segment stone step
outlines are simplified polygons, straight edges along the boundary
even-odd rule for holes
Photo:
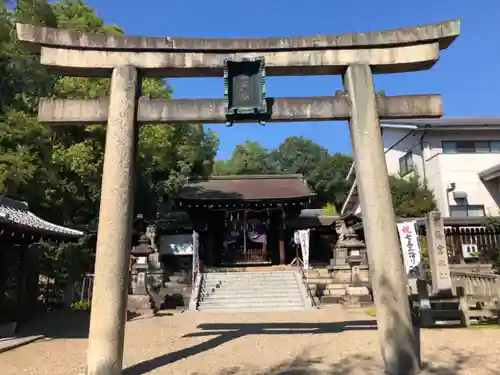
[[[342,296],[323,296],[319,298],[320,300],[320,304],[339,304],[343,301]]]
[[[213,277],[217,276],[222,275],[229,277],[236,277],[234,278],[241,277],[261,277],[259,276],[268,277],[278,277],[283,276],[292,275],[296,272],[292,270],[290,271],[286,271],[264,272],[217,272],[205,273],[205,276],[209,277]]]
[[[263,289],[267,288],[272,289],[284,289],[293,288],[297,287],[297,282],[293,281],[295,282],[277,283],[232,283],[228,282],[220,284],[206,284],[202,285],[202,289],[227,289],[225,288],[234,289]]]
[[[293,308],[304,308],[303,302],[284,302],[278,303],[271,301],[233,301],[226,303],[212,303],[204,302],[199,304],[199,310],[214,309],[229,309],[238,308],[242,309],[251,308],[282,308],[286,307]]]
[[[320,285],[316,284],[308,284],[309,289],[312,290],[344,290],[347,288],[347,284],[337,283],[331,283],[329,284],[324,284]]]
[[[229,288],[207,289],[202,289],[200,293],[202,295],[227,294],[240,294],[244,293],[253,294],[268,294],[277,295],[293,293],[300,291],[296,286],[292,288],[276,288],[272,289],[268,288]]]
[[[219,275],[215,276],[205,277],[206,280],[282,280],[293,279],[296,277],[295,276],[292,272],[291,274],[285,275],[266,276],[262,275],[248,276],[243,277],[239,276],[235,276]]]
[[[229,288],[207,289],[202,289],[199,295],[229,294],[240,294],[244,293],[251,294],[265,294],[278,295],[294,293],[298,293],[299,291],[298,287],[296,286],[292,288],[277,288],[273,289],[267,288]]]
[[[273,301],[262,299],[234,299],[232,300],[216,300],[200,301],[198,305],[200,307],[213,306],[217,306],[221,307],[230,306],[275,306],[304,305],[304,302],[300,299],[294,299],[277,301]]]
[[[238,285],[242,286],[249,285],[290,285],[297,284],[297,279],[287,279],[285,280],[206,280],[201,284],[206,286],[225,285]]]
[[[200,301],[211,301],[222,300],[227,301],[244,299],[242,300],[260,300],[265,301],[267,300],[280,302],[281,301],[297,300],[302,301],[302,294],[298,293],[284,295],[268,294],[269,295],[261,294],[213,294],[206,296],[200,296]]]
[[[278,271],[276,272],[233,272],[204,274],[202,287],[198,305],[200,311],[212,310],[225,311],[239,310],[237,311],[280,309],[286,310],[303,309],[305,304],[301,290],[303,286],[298,283],[297,276],[294,271]]]
[[[245,306],[220,308],[216,307],[201,307],[198,311],[205,313],[246,313],[263,312],[286,311],[297,311],[304,310],[304,305],[300,306],[288,306],[266,307],[247,307]]]
[[[329,276],[332,275],[332,271],[329,271],[329,270],[325,268],[326,269],[309,269],[308,272],[309,275]]]
[[[221,281],[206,281],[201,284],[207,286],[213,286],[220,285],[218,286],[231,285],[245,286],[256,285],[297,285],[297,280],[293,279],[291,280],[285,280],[277,281],[273,280],[269,281],[249,281],[241,280],[227,281],[229,280]]]
[[[341,296],[345,295],[345,290],[343,289],[341,290],[328,290],[314,291],[314,294],[311,290],[311,294],[312,294],[316,296]]]
[[[326,283],[330,283],[334,282],[334,279],[331,277],[326,276],[324,277],[318,277],[314,276],[314,277],[309,276],[307,279],[308,283],[316,283],[321,284]]]

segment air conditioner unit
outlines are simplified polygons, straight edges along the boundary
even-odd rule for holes
[[[462,252],[463,256],[465,259],[470,258],[477,258],[478,256],[478,249],[477,244],[463,244],[462,247]]]

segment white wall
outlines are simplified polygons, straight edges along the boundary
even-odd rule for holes
[[[421,152],[420,139],[422,134],[411,129],[403,129],[383,128],[383,142],[386,153],[386,161],[389,175],[399,175],[399,159],[411,150],[414,155],[414,161],[418,174],[419,165],[421,166],[421,161],[419,162],[419,158],[421,159]]]
[[[413,131],[409,129],[402,129],[384,128],[383,133],[384,146],[386,150],[386,160],[389,174],[399,174],[399,159],[411,150],[416,171],[421,178],[425,178],[429,188],[433,190],[439,208],[445,216],[449,216],[446,187],[453,181],[456,185],[455,191],[465,191],[468,195],[468,204],[483,204],[487,214],[499,215],[500,193],[500,187],[498,181],[486,185],[478,178],[478,173],[500,163],[500,154],[496,153],[482,154],[442,154],[441,141],[478,140],[500,140],[500,130],[463,131],[432,131],[425,134],[421,131]],[[452,194],[449,195],[451,205],[455,204]]]

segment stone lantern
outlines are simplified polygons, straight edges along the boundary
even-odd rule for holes
[[[343,243],[343,247],[347,250],[346,262],[350,268],[350,279],[349,286],[363,286],[364,284],[361,279],[359,274],[360,266],[366,264],[366,251],[365,244],[357,238],[357,235],[350,229],[345,236]]]
[[[349,277],[338,280],[347,284],[344,295],[341,302],[347,305],[356,307],[364,303],[370,303],[372,300],[370,292],[367,286],[367,282],[363,280],[360,274],[360,270],[368,271],[368,268],[365,244],[359,240],[357,235],[352,228],[348,228],[343,220],[336,223],[336,230],[339,238],[336,245],[333,263],[333,267],[336,272],[349,273]]]
[[[131,256],[136,259],[131,270],[132,281],[131,284],[132,293],[129,297],[129,310],[140,310],[149,309],[153,302],[153,310],[156,311],[160,309],[164,301],[166,295],[166,291],[164,285],[164,279],[163,270],[158,249],[156,245],[156,228],[152,226],[145,227],[145,232],[140,238],[137,246],[132,247]]]
[[[357,235],[352,228],[348,228],[343,220],[340,220],[335,223],[335,231],[337,232],[338,238],[334,251],[333,258],[331,261],[331,265],[334,271],[342,271],[349,272],[352,268],[351,264],[357,263],[357,266],[362,269],[368,269],[367,265],[366,250],[365,244],[359,240]]]
[[[149,240],[144,236],[140,237],[138,245],[133,247],[131,250],[131,255],[135,261],[132,266],[131,273],[132,278],[131,283],[132,295],[147,295],[146,283],[146,279],[148,270],[148,259],[149,255],[153,253],[154,249],[150,245]]]

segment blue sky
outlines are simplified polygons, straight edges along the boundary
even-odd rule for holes
[[[88,0],[106,23],[118,24],[130,35],[197,37],[254,37],[295,36],[367,31],[406,27],[455,19],[462,19],[461,35],[449,49],[442,52],[441,59],[432,70],[424,72],[375,76],[376,89],[384,89],[388,95],[442,93],[444,102],[445,116],[465,116],[500,115],[500,39],[497,25],[500,8],[500,0],[423,0],[415,1],[393,0],[353,0],[349,1],[329,0],[256,0],[250,1],[188,0]],[[321,122],[317,123],[272,123],[264,127],[254,124],[237,125],[231,128],[220,125],[208,126],[219,134],[221,142],[218,158],[227,158],[237,144],[248,140],[257,141],[269,148],[275,147],[288,136],[305,136],[334,152],[351,153],[351,146],[346,122]],[[306,96],[331,95],[342,86],[339,76],[321,76],[317,77],[268,77],[267,88],[269,96]],[[170,79],[175,98],[221,98],[223,94],[223,79]]]

